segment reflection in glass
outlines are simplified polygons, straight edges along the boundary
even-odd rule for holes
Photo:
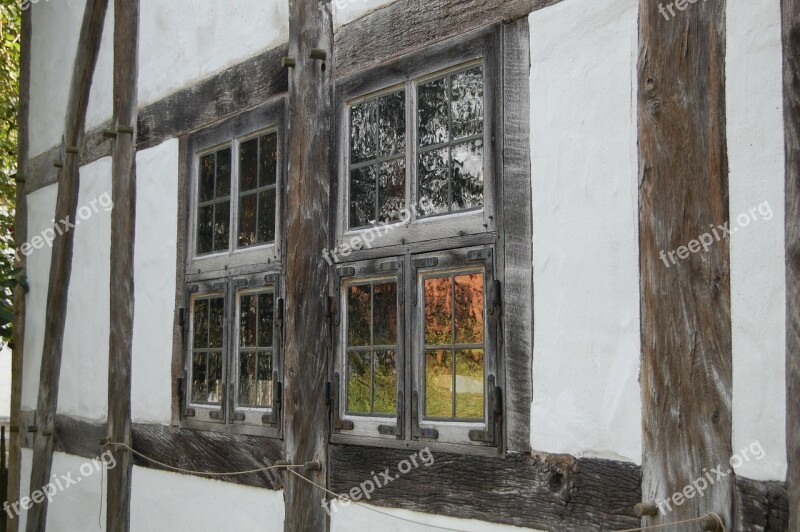
[[[273,292],[246,293],[239,296],[239,345],[238,406],[261,408],[270,407],[272,403],[273,383],[273,354],[274,306],[275,298]]]
[[[351,285],[348,291],[348,346],[365,346],[370,345],[371,341],[370,329],[371,325],[371,285]]]
[[[215,181],[215,173],[216,161],[215,154],[211,153],[200,158],[200,174],[198,195],[200,203],[214,199]]]
[[[376,144],[377,138],[377,123],[376,119],[377,107],[377,100],[371,100],[351,107],[350,135],[351,155],[351,163],[358,163],[375,158],[377,148]]]
[[[259,166],[259,187],[275,185],[277,181],[278,159],[278,137],[277,133],[272,133],[260,137]]]
[[[362,227],[370,225],[376,220],[376,166],[369,166],[356,169],[351,171],[350,188],[350,218],[349,222],[351,228]]]
[[[380,211],[378,218],[378,222],[390,222],[399,220],[402,211],[405,207],[405,159],[396,159],[379,165],[378,191],[378,203]]]
[[[229,245],[230,211],[231,149],[228,147],[200,157],[198,175],[196,244],[197,254],[203,254],[227,250]]]
[[[421,216],[443,213],[449,211],[449,176],[448,172],[449,148],[443,148],[425,152],[420,155],[420,162],[418,172],[418,179],[419,211]]]
[[[483,133],[484,103],[483,78],[483,70],[481,66],[473,69],[455,74],[451,79],[451,90],[452,138],[454,139],[477,135]]]
[[[455,290],[455,319],[456,343],[463,344],[484,343],[484,295],[483,276],[479,273],[456,276],[454,284]]]
[[[440,144],[449,140],[448,129],[448,93],[447,88],[448,78],[443,78],[420,85],[418,91],[419,121],[418,137],[420,146],[425,147]]]
[[[273,132],[241,143],[239,147],[241,183],[239,194],[238,248],[274,242],[276,235],[277,184],[277,133]]]
[[[222,341],[224,322],[224,297],[207,297],[193,300],[191,323],[192,322],[191,386],[191,402],[196,403],[212,404],[221,402],[223,368],[222,347]]]
[[[241,198],[240,202],[239,221],[239,246],[242,247],[253,245],[256,241],[257,195],[251,194]]]
[[[454,146],[451,153],[451,181],[453,210],[464,210],[483,206],[483,195],[484,175],[483,140],[478,140]]]
[[[405,115],[405,93],[402,91],[381,97],[378,102],[379,110],[378,118],[379,124],[378,130],[379,136],[379,151],[378,156],[384,157],[402,153],[405,149],[406,130]]]
[[[214,226],[214,250],[216,251],[228,249],[229,245],[230,207],[230,203],[227,201],[223,202],[215,203]]]
[[[425,377],[425,416],[431,418],[453,417],[453,367],[451,350],[426,350]]]
[[[222,348],[223,344],[224,328],[224,298],[214,298],[209,300],[210,304],[209,325],[209,348]]]
[[[348,356],[347,411],[351,413],[370,413],[371,391],[371,371],[370,356],[368,352],[349,351]]]
[[[397,341],[397,285],[393,282],[373,285],[374,297],[374,305],[373,312],[374,316],[373,335],[373,345],[394,345]]]
[[[259,193],[258,202],[258,227],[256,243],[265,243],[275,241],[276,235],[276,230],[275,226],[276,222],[276,189],[272,188],[263,191]]]
[[[425,279],[424,285],[425,301],[425,343],[429,345],[443,345],[452,344],[452,277],[432,277]]]
[[[396,355],[394,351],[377,351],[374,355],[374,381],[373,404],[373,412],[377,414],[391,414],[396,411],[397,389],[397,378]]]
[[[258,139],[252,139],[240,144],[239,149],[239,157],[240,191],[248,191],[258,187]]]
[[[208,347],[208,331],[209,309],[209,301],[204,299],[205,300],[196,300],[194,304],[193,329],[193,344],[194,348],[204,348]]]
[[[482,419],[484,411],[484,349],[465,349],[456,351],[456,376],[455,417],[461,419]]]

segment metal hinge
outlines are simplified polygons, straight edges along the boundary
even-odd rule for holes
[[[395,436],[399,439],[403,439],[403,433],[402,426],[404,415],[403,391],[398,391],[397,398],[397,405],[396,410],[397,412],[395,425],[378,425],[378,432],[383,435],[391,435]]]
[[[488,398],[488,409],[487,430],[471,430],[468,436],[471,441],[492,444],[497,443],[501,427],[503,407],[502,402],[502,391],[500,387],[496,386],[496,380],[494,375],[487,376],[487,386],[490,392]]]

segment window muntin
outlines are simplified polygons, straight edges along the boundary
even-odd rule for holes
[[[238,408],[272,409],[273,400],[274,332],[274,323],[276,299],[273,290],[243,291],[238,294],[238,374],[236,394]]]
[[[402,89],[351,105],[349,112],[349,127],[350,147],[348,156],[349,200],[349,228],[368,227],[379,223],[397,221],[406,204],[406,90]]]
[[[424,402],[425,419],[479,421],[484,419],[485,336],[484,274],[480,271],[461,271],[463,272],[423,276],[424,362],[425,377]]]
[[[278,133],[274,131],[238,142],[239,172],[237,244],[239,248],[271,243],[275,242],[276,234],[277,182],[278,172]]]
[[[193,298],[192,309],[192,322],[191,371],[190,377],[191,387],[191,404],[221,407],[224,398],[225,354],[225,301],[224,294],[217,295],[204,295]]]
[[[480,64],[417,84],[417,136],[418,144],[417,187],[418,209],[421,217],[480,208],[484,205],[484,66]]]
[[[346,387],[346,413],[352,415],[395,415],[397,406],[397,316],[398,298],[397,282],[394,278],[351,283],[346,286],[347,308],[346,333],[347,382]]]
[[[199,157],[198,170],[197,219],[196,227],[197,251],[198,255],[227,251],[229,247],[230,227],[231,172],[231,147],[226,147]]]

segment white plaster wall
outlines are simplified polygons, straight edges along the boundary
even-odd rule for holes
[[[786,301],[784,224],[785,214],[784,136],[783,131],[781,20],[779,1],[760,0],[755,7],[752,2],[734,0],[727,3],[727,24],[726,91],[731,226],[736,227],[735,218],[762,204],[762,212],[756,211],[758,220],[738,229],[731,239],[731,308],[733,351],[733,452],[737,453],[757,441],[764,450],[763,459],[746,461],[736,470],[737,474],[760,480],[784,480],[787,467],[785,441],[786,390],[785,383],[785,305]]]
[[[171,423],[171,395],[173,331],[175,302],[178,190],[178,141],[174,139],[137,154],[137,208],[134,270],[135,280],[135,306],[132,371],[132,419],[136,422]]]
[[[22,410],[35,410],[37,405],[41,358],[43,345],[46,300],[49,281],[49,271],[51,255],[51,248],[46,246],[32,252],[27,258],[26,271],[29,290],[26,296],[26,323],[24,336],[23,367],[21,404]],[[55,211],[57,185],[53,184],[29,194],[27,198],[28,218],[28,232],[30,236],[40,234],[45,228],[52,227],[52,221]]]
[[[131,532],[148,532],[156,530],[190,530],[194,532],[243,531],[257,530],[267,532],[282,532],[284,524],[284,511],[283,492],[266,490],[138,467],[134,467],[132,477]]]
[[[534,450],[641,462],[640,348],[636,80],[638,45],[638,2],[634,0],[587,2],[568,0],[530,15],[532,67],[531,79],[533,196],[534,314],[533,394],[531,439]]]
[[[68,293],[67,310],[59,388],[58,412],[84,418],[101,420],[106,418],[108,407],[108,345],[110,329],[109,307],[110,303],[111,158],[106,157],[81,168],[80,187],[74,241],[71,278]]]
[[[360,506],[352,503],[345,507],[339,507],[331,516],[331,532],[372,532],[376,530],[387,532],[429,532],[438,528],[444,530],[456,530],[466,532],[513,532],[533,529],[498,524],[481,521],[455,518],[368,505]]]

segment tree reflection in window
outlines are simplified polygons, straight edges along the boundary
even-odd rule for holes
[[[274,132],[239,143],[239,195],[238,248],[274,242],[276,229],[276,201],[278,165],[277,159],[278,145],[278,134]]]
[[[206,254],[229,250],[231,175],[231,148],[227,147],[199,158],[199,170],[197,222],[197,254]]]
[[[192,387],[191,402],[202,404],[220,404],[222,399],[223,379],[224,313],[224,297],[211,297],[209,298],[198,298],[194,300],[192,322],[193,326],[192,345],[192,360],[191,377]]]
[[[239,296],[239,363],[238,406],[261,408],[272,406],[273,384],[273,335],[275,298],[272,292],[245,293]]]

